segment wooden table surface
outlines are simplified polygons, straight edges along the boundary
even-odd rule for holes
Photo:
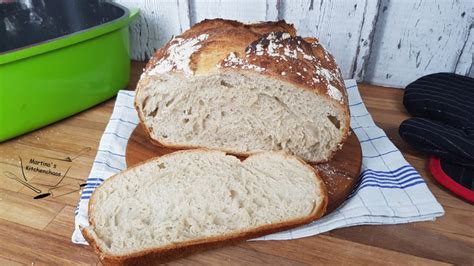
[[[0,144],[0,265],[35,264],[98,264],[98,259],[89,247],[71,243],[71,235],[74,228],[74,211],[80,196],[78,189],[89,174],[103,132],[113,109],[114,98],[93,108],[44,128]],[[474,264],[474,206],[460,200],[434,181],[426,169],[426,157],[407,146],[398,135],[398,125],[408,117],[401,103],[403,90],[359,84],[361,94],[377,125],[384,129],[388,136],[403,153],[405,157],[423,176],[432,192],[445,209],[446,214],[434,222],[424,222],[396,225],[360,226],[336,230],[316,236],[297,240],[281,241],[248,242],[209,251],[175,261],[170,264],[288,264],[292,265],[329,263],[334,264],[439,264]],[[31,166],[24,174],[34,186],[44,192],[60,180],[53,172],[63,174],[71,167],[65,178],[49,197],[33,200],[36,193],[2,173],[9,172],[16,174],[21,180],[20,156],[25,167]],[[134,87],[144,64],[135,61],[132,65],[130,88]],[[35,166],[53,171],[49,173],[39,173],[32,170]],[[72,162],[51,159],[43,156],[59,158],[72,157]]]

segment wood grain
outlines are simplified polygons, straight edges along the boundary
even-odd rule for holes
[[[462,75],[467,75],[474,78],[474,24],[471,24],[468,36],[461,50],[461,53],[455,67],[455,73]],[[471,23],[474,19],[474,15],[472,11],[470,15],[471,17],[470,19]]]
[[[249,242],[210,251],[175,261],[169,264],[252,265],[270,264],[281,265],[334,264],[431,264],[442,263],[471,265],[474,261],[474,206],[459,199],[433,181],[425,167],[425,156],[417,152],[403,142],[398,135],[398,124],[408,117],[401,104],[403,91],[375,86],[359,84],[361,95],[376,123],[385,130],[388,136],[403,153],[406,158],[423,176],[429,188],[445,209],[447,214],[433,222],[423,222],[407,224],[376,226],[360,226],[335,230],[318,236],[289,241],[265,241]],[[63,198],[35,200],[21,188],[13,188],[13,184],[0,183],[0,264],[4,265],[42,264],[46,265],[59,264],[69,265],[82,264],[97,264],[97,258],[89,247],[72,244],[70,239],[74,226],[74,212],[80,194],[72,194],[70,198]],[[112,111],[114,100],[110,100],[77,115],[31,133],[0,144],[0,175],[6,169],[14,171],[18,170],[18,154],[29,155],[52,154],[64,157],[84,148],[91,147],[90,151],[72,164],[73,174],[71,183],[85,180],[89,173],[101,137]],[[133,88],[144,63],[134,63],[132,70],[133,78],[129,86]],[[41,177],[43,181],[47,181],[47,177]],[[33,212],[34,216],[24,215]]]
[[[300,0],[296,1],[283,1],[281,9],[282,18],[289,22],[294,23],[299,35],[306,36],[316,36],[320,41],[335,57],[345,79],[346,78],[353,78],[355,73],[359,72],[362,73],[362,69],[365,65],[372,40],[375,20],[378,10],[378,1],[363,0],[339,1],[309,0]]]
[[[214,0],[208,0],[204,1],[194,0],[190,0],[190,11],[191,25],[206,19],[219,18],[224,18],[238,20],[249,23],[267,20],[267,17],[270,19],[271,15],[267,16],[267,11],[272,13],[272,10],[268,8],[268,5],[275,6],[274,4],[268,3],[264,0],[257,1],[251,0],[228,1]],[[274,14],[273,10],[273,16],[271,20],[275,20]]]
[[[359,81],[369,82],[397,87],[403,87],[420,76],[440,71],[457,73],[474,77],[473,56],[474,27],[472,28],[474,0],[392,1],[386,0],[238,0],[233,1],[211,0],[165,0],[161,1],[145,0],[115,0],[119,3],[131,8],[140,8],[141,16],[131,27],[132,58],[136,60],[147,60],[154,52],[170,39],[201,20],[218,17],[249,22],[283,19],[295,24],[300,35],[317,37],[335,56],[345,78],[355,78]]]
[[[7,190],[0,189],[0,218],[6,220],[21,224],[29,227],[41,230],[45,228],[50,221],[59,213],[63,206],[64,205],[43,201],[33,201],[31,197],[18,193],[11,192]]]
[[[381,0],[379,17],[376,25],[375,38],[369,63],[364,80],[373,84],[386,85],[397,87],[404,87],[409,83],[420,77],[429,73],[440,72],[454,72],[460,56],[465,45],[471,46],[467,43],[469,31],[472,26],[474,1],[442,0],[425,1],[421,0],[413,1],[397,1]],[[468,74],[466,67],[467,62],[462,62],[464,75]],[[464,56],[471,57],[470,65],[472,65],[472,54]]]
[[[56,234],[62,236],[68,239],[71,235],[71,228],[74,228],[75,224],[74,223],[74,217],[75,207],[69,206],[71,205],[66,205],[49,224],[45,227],[43,231]]]
[[[146,0],[116,0],[114,1],[131,9],[139,7],[140,13],[139,18],[131,24],[131,57],[136,60],[144,60],[149,58],[154,54],[155,50],[162,46],[174,36],[179,34],[190,27],[189,8],[189,4],[187,0],[166,0],[162,1]]]
[[[329,199],[326,214],[330,213],[338,207],[345,201],[359,181],[359,177],[362,161],[362,154],[361,147],[356,135],[351,130],[351,134],[341,150],[337,151],[332,160],[327,163],[317,164],[312,164],[313,167],[317,169],[325,183],[328,193]],[[157,146],[152,144],[142,126],[137,126],[133,132],[127,144],[126,153],[126,157],[127,167],[131,167],[137,164],[157,156],[162,156],[178,150]],[[243,156],[239,159],[245,159]]]

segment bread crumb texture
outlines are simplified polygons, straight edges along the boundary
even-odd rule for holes
[[[91,224],[86,230],[106,256],[121,256],[140,251],[182,243],[187,241],[218,237],[244,232],[263,226],[296,220],[313,215],[325,202],[325,188],[319,177],[308,165],[297,159],[281,153],[271,152],[254,155],[242,162],[237,158],[218,151],[193,150],[175,153],[152,160],[121,173],[104,182],[93,194],[89,213]]]

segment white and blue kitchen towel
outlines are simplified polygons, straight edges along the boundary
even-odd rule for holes
[[[257,240],[278,240],[293,239],[315,235],[324,232],[337,228],[368,224],[393,224],[432,220],[444,214],[444,210],[431,193],[423,179],[415,169],[406,161],[400,152],[387,137],[383,130],[376,126],[362,101],[355,80],[347,80],[346,85],[348,91],[351,116],[351,126],[359,139],[362,147],[363,160],[360,184],[345,203],[335,211],[320,220],[298,228],[262,237]],[[126,168],[125,151],[128,139],[139,121],[133,105],[134,91],[119,91],[112,116],[101,139],[98,151],[85,187],[82,193],[75,217],[75,230],[72,237],[74,243],[86,244],[78,226],[88,226],[88,205],[89,199],[94,189],[110,176]]]

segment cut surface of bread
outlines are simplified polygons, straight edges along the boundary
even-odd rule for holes
[[[154,144],[178,148],[213,148],[236,154],[247,155],[263,151],[283,150],[311,162],[326,162],[342,146],[349,133],[349,113],[347,95],[341,74],[334,59],[315,38],[299,38],[292,26],[282,21],[248,25],[233,21],[216,19],[202,22],[172,40],[155,54],[148,64],[137,86],[135,105],[142,123]]]
[[[341,128],[344,115],[338,108],[337,104],[332,103],[309,91],[299,89],[289,83],[249,73],[245,75],[241,73],[228,72],[212,75],[191,77],[162,75],[150,77],[149,85],[142,87],[137,97],[143,117],[143,123],[147,126],[151,139],[168,146],[204,147],[218,149],[233,153],[239,153],[278,150],[286,150],[309,161],[323,161],[331,156],[345,133]]]
[[[165,257],[170,253],[186,253],[186,249],[209,243],[225,243],[237,239],[242,240],[297,226],[313,221],[322,215],[327,203],[326,187],[315,170],[299,159],[279,152],[268,152],[252,155],[242,162],[237,158],[220,151],[204,150],[197,149],[177,152],[153,159],[110,178],[94,191],[89,204],[89,226],[83,229],[83,234],[99,255],[103,261],[118,263],[137,258],[149,257],[158,258]]]

